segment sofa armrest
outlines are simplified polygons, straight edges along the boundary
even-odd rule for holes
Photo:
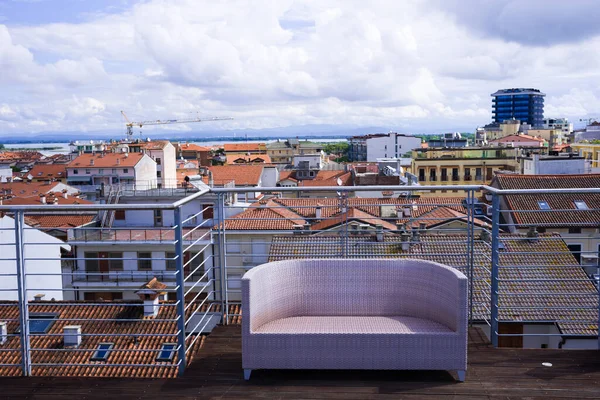
[[[283,261],[264,264],[253,268],[246,273],[242,279],[242,327],[245,333],[250,333],[255,331],[264,324],[274,320],[295,315],[298,305],[298,294],[299,288],[297,282],[297,269],[295,263],[290,261]]]

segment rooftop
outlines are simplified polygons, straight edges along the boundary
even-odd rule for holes
[[[133,167],[146,155],[142,153],[95,153],[97,154],[88,153],[80,155],[68,164],[67,168],[87,167],[104,168],[121,167],[119,168],[128,167]]]
[[[266,151],[266,147],[265,143],[225,143],[223,147],[225,152],[251,152]]]
[[[378,400],[403,398],[412,399],[432,398],[439,399],[507,399],[528,397],[548,400],[558,398],[596,399],[600,397],[600,355],[598,351],[572,351],[541,349],[493,349],[480,330],[473,328],[469,330],[468,365],[466,381],[458,384],[450,373],[443,371],[334,371],[254,370],[251,381],[244,381],[241,366],[241,327],[237,325],[219,326],[208,336],[188,367],[183,377],[171,379],[131,379],[126,376],[110,380],[91,376],[84,380],[65,377],[31,377],[26,380],[16,377],[0,379],[3,395],[12,398],[51,396],[58,398],[77,398],[95,393],[98,398],[107,399],[136,398],[142,395],[146,399],[179,399],[183,398],[224,399],[317,399]],[[542,366],[547,360],[552,360],[552,367]]]
[[[226,156],[226,164],[245,164],[260,163],[264,163],[268,164],[271,163],[271,159],[269,155],[265,154],[254,154],[250,155],[234,154],[230,154]]]
[[[212,172],[214,183],[217,185],[221,185],[228,182],[235,181],[236,186],[256,186],[259,184],[263,170],[263,165],[226,165],[222,166],[212,166],[208,168]],[[204,178],[206,184],[208,181],[208,177]]]
[[[32,169],[27,173],[35,179],[45,179],[43,178],[51,179],[55,179],[66,178],[66,164],[45,164],[41,165],[37,164],[39,165],[34,165]]]
[[[490,95],[493,96],[504,96],[509,95],[524,94],[528,94],[545,96],[546,95],[539,90],[540,89],[528,88],[513,88],[509,89],[502,89],[495,92]]]

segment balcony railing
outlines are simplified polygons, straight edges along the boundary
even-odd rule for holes
[[[399,190],[396,186],[276,188],[262,188],[261,192],[293,192],[317,197],[320,192],[328,195],[319,199],[266,197],[250,208],[244,203],[231,203],[232,195],[248,189],[216,188],[197,192],[172,204],[52,205],[53,212],[100,212],[122,209],[126,212],[155,211],[173,213],[167,227],[113,227],[109,229],[73,229],[67,244],[35,228],[29,219],[48,208],[41,206],[0,206],[5,216],[0,229],[6,239],[0,245],[0,263],[13,266],[1,270],[0,324],[7,322],[7,346],[0,346],[0,363],[12,374],[31,375],[54,374],[74,366],[109,371],[138,367],[153,371],[167,367],[180,374],[216,319],[224,325],[241,319],[241,277],[251,267],[272,260],[307,258],[419,258],[441,262],[461,270],[469,279],[469,323],[487,331],[494,346],[501,347],[518,342],[522,346],[571,346],[594,343],[598,346],[599,292],[597,287],[598,263],[598,221],[600,189],[503,190],[481,185],[449,185],[443,189],[465,193],[464,198],[425,197],[428,191],[441,189],[437,186],[403,186],[400,198],[373,198],[373,193]],[[588,208],[529,209],[514,199],[531,195],[586,200]],[[113,342],[115,358],[103,363],[90,360],[98,342]],[[80,347],[63,346],[64,326],[82,326]],[[157,343],[176,343],[175,354],[169,361],[157,361]],[[155,295],[165,299],[158,305],[142,304]],[[568,234],[568,228],[578,221],[582,233]],[[136,357],[118,358],[117,353],[137,352]],[[91,355],[83,361],[71,355],[82,352]],[[86,262],[94,263],[94,272],[85,273]],[[207,207],[211,209],[211,219],[202,219]],[[147,329],[149,325],[167,327],[159,331]],[[117,272],[109,269],[116,262],[121,266]],[[61,353],[59,358],[47,356],[53,352]],[[148,271],[134,270],[145,264]]]

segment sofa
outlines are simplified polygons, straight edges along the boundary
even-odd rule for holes
[[[258,266],[248,271],[242,279],[242,364],[245,379],[249,379],[252,370],[263,369],[455,370],[459,381],[464,381],[467,367],[467,278],[458,270],[438,263],[414,259],[392,260],[388,259],[304,259],[272,262]]]

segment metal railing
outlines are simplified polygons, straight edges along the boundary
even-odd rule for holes
[[[52,236],[52,229],[39,230],[29,219],[48,209],[43,206],[0,206],[2,217],[0,251],[0,297],[0,371],[22,375],[53,374],[78,374],[77,367],[115,374],[143,370],[146,377],[181,374],[215,323],[239,323],[241,316],[241,279],[246,270],[270,260],[302,258],[419,258],[445,263],[462,271],[469,280],[469,323],[485,330],[494,346],[575,348],[598,346],[599,292],[593,276],[598,274],[599,227],[593,218],[600,212],[600,189],[502,190],[482,185],[446,186],[442,189],[459,191],[448,197],[430,197],[430,192],[440,190],[442,186],[286,187],[251,189],[268,194],[252,205],[234,202],[237,194],[249,191],[245,188],[215,188],[197,192],[171,204],[52,205],[53,213],[122,211],[148,224],[137,228],[115,225],[103,235],[101,227],[81,227],[70,230],[66,244]],[[559,209],[552,200],[550,211],[515,207],[515,196],[544,196],[572,196],[569,201],[586,199],[586,209]],[[165,227],[154,228],[152,216],[161,211]],[[100,343],[113,343],[103,362]],[[578,233],[568,233],[575,221],[583,229]],[[176,343],[172,352],[159,346]],[[401,195],[391,198],[382,194],[391,191]],[[284,192],[296,192],[298,197],[287,197]],[[169,327],[158,331],[151,328],[160,325]],[[70,335],[69,327],[81,332]]]

